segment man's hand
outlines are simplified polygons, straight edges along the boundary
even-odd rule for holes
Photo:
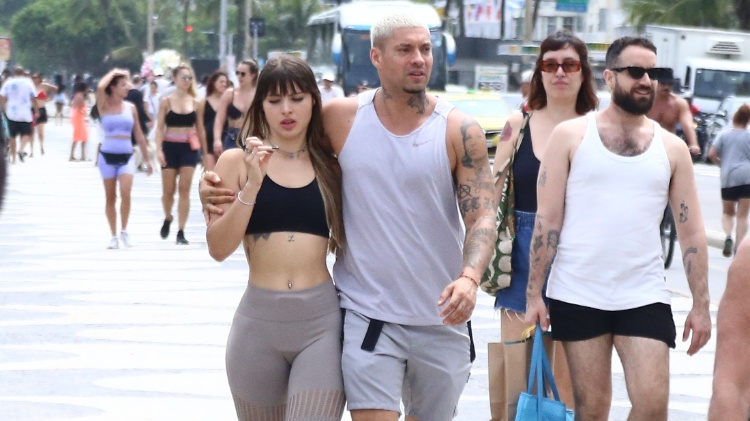
[[[231,189],[218,187],[221,185],[221,179],[217,174],[211,171],[206,171],[200,179],[199,188],[199,193],[201,202],[203,207],[204,217],[207,224],[211,213],[221,215],[224,211],[215,205],[230,203],[235,200],[234,191]]]
[[[685,324],[683,334],[682,341],[686,342],[692,330],[692,337],[690,346],[687,352],[687,354],[691,356],[697,353],[707,343],[711,336],[711,320],[708,308],[698,308],[694,306],[688,315]]]
[[[699,146],[697,145],[691,145],[690,147],[689,145],[689,150],[692,156],[699,156],[701,152],[701,150]]]
[[[441,294],[437,304],[439,308],[447,303],[447,304],[442,310],[440,314],[445,325],[459,325],[466,322],[470,319],[476,304],[476,297],[478,286],[470,279],[464,276],[461,276],[446,287]]]
[[[527,301],[525,321],[526,324],[531,326],[540,323],[543,331],[549,331],[549,318],[547,308],[540,294],[532,297],[527,296]]]

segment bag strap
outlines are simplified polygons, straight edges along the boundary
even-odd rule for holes
[[[539,323],[537,323],[532,350],[532,354],[528,380],[527,393],[532,394],[534,380],[536,380],[536,396],[543,397],[547,396],[545,385],[545,379],[551,390],[555,401],[560,401],[559,395],[551,369],[550,363],[545,351],[543,343],[543,332]]]
[[[495,175],[495,180],[497,180],[502,173],[507,169],[510,173],[513,164],[515,155],[519,149],[532,114],[534,114],[531,112],[527,113],[524,113],[524,119],[522,125],[520,129],[517,137],[514,142],[513,148],[513,152],[503,166],[503,167],[498,170]]]

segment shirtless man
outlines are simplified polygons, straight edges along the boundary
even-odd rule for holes
[[[729,269],[726,288],[720,303],[717,318],[717,341],[713,381],[713,391],[709,411],[709,421],[717,421],[721,420],[732,421],[737,420],[746,421],[750,410],[750,356],[747,352],[748,339],[747,328],[750,324],[750,310],[747,305],[746,298],[750,292],[750,238],[746,240],[738,247],[736,255]]]
[[[680,123],[688,145],[691,154],[695,156],[700,154],[701,150],[697,142],[696,134],[693,125],[693,120],[689,105],[685,99],[678,96],[673,93],[674,79],[672,68],[665,68],[663,73],[658,80],[658,85],[654,102],[651,110],[647,113],[647,117],[656,121],[665,129],[672,133],[676,133],[676,124]]]
[[[711,334],[707,272],[707,245],[691,160],[684,142],[644,116],[651,107],[657,86],[656,80],[663,70],[656,67],[656,47],[646,38],[625,37],[614,41],[607,51],[604,78],[612,93],[612,101],[607,109],[561,123],[554,129],[542,160],[537,184],[538,208],[530,255],[531,268],[527,290],[526,323],[533,324],[540,322],[545,331],[551,323],[553,339],[563,342],[572,380],[576,420],[607,421],[612,400],[612,350],[616,350],[624,367],[626,386],[632,407],[628,420],[666,421],[669,396],[669,348],[675,348],[676,329],[670,305],[670,295],[665,285],[658,228],[668,201],[675,210],[676,226],[686,275],[694,303],[684,323],[683,342],[692,337],[687,353],[692,356],[705,345]],[[549,311],[541,295],[548,272],[547,295],[549,299]]]

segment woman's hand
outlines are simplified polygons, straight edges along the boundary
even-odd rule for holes
[[[244,158],[247,171],[247,183],[256,186],[260,186],[267,172],[268,161],[273,152],[272,147],[263,143],[258,137],[248,137],[245,142],[246,148],[246,154]]]
[[[157,158],[159,163],[162,167],[166,167],[166,160],[164,154],[162,150],[159,150],[157,153]]]
[[[217,160],[223,151],[222,141],[218,140],[214,140],[212,146],[214,154],[217,158]]]

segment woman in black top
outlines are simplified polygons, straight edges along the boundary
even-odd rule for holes
[[[220,107],[222,95],[228,89],[228,75],[222,71],[217,71],[211,75],[206,84],[206,97],[198,103],[197,113],[199,118],[203,123],[205,131],[206,141],[208,147],[206,156],[204,156],[205,171],[213,171],[217,158],[213,148],[214,132],[214,124],[216,116],[216,110]],[[226,125],[224,125],[221,134],[222,138],[225,135]]]
[[[245,59],[237,66],[236,75],[239,82],[238,86],[226,90],[222,96],[221,101],[216,111],[216,116],[213,128],[213,141],[212,148],[217,158],[224,150],[238,147],[238,134],[243,120],[249,109],[254,97],[259,68],[257,63],[251,59]],[[225,124],[227,125],[226,135],[222,138],[222,134]]]
[[[184,235],[184,229],[187,221],[190,204],[190,190],[193,176],[201,155],[206,156],[207,148],[204,129],[202,120],[197,118],[198,101],[196,97],[193,70],[188,66],[183,64],[172,70],[175,84],[175,92],[161,99],[157,121],[156,140],[158,159],[162,167],[162,181],[163,187],[162,202],[165,218],[159,235],[165,240],[168,236],[173,218],[172,213],[175,191],[179,191],[177,211],[179,228],[176,239],[176,244],[189,244]]]
[[[495,307],[503,310],[501,320],[501,341],[518,341],[527,326],[524,320],[529,269],[529,255],[537,207],[536,190],[540,161],[549,142],[556,141],[549,136],[555,126],[561,122],[580,116],[595,109],[598,101],[594,91],[592,71],[589,63],[586,45],[578,38],[567,32],[556,32],[542,42],[532,77],[528,104],[531,115],[515,156],[513,166],[514,175],[516,231],[511,262],[513,274],[510,286],[497,292]],[[505,168],[513,152],[513,146],[520,132],[526,113],[516,112],[508,118],[497,147],[493,171],[496,182],[496,198],[499,202],[506,173]],[[558,352],[553,361],[553,369],[561,397],[569,409],[573,407],[573,398],[566,360],[563,352]]]
[[[228,150],[219,157],[215,172],[236,198],[234,202],[221,205],[222,215],[211,214],[206,235],[210,255],[221,262],[242,245],[249,269],[248,286],[235,314],[227,344],[226,361],[227,375],[239,420],[306,420],[339,421],[345,408],[341,368],[341,338],[342,320],[336,291],[326,264],[326,252],[335,252],[344,242],[341,208],[341,188],[340,167],[330,147],[324,147],[321,98],[312,70],[300,59],[291,55],[269,59],[259,77],[258,90],[242,129],[243,149]]]

